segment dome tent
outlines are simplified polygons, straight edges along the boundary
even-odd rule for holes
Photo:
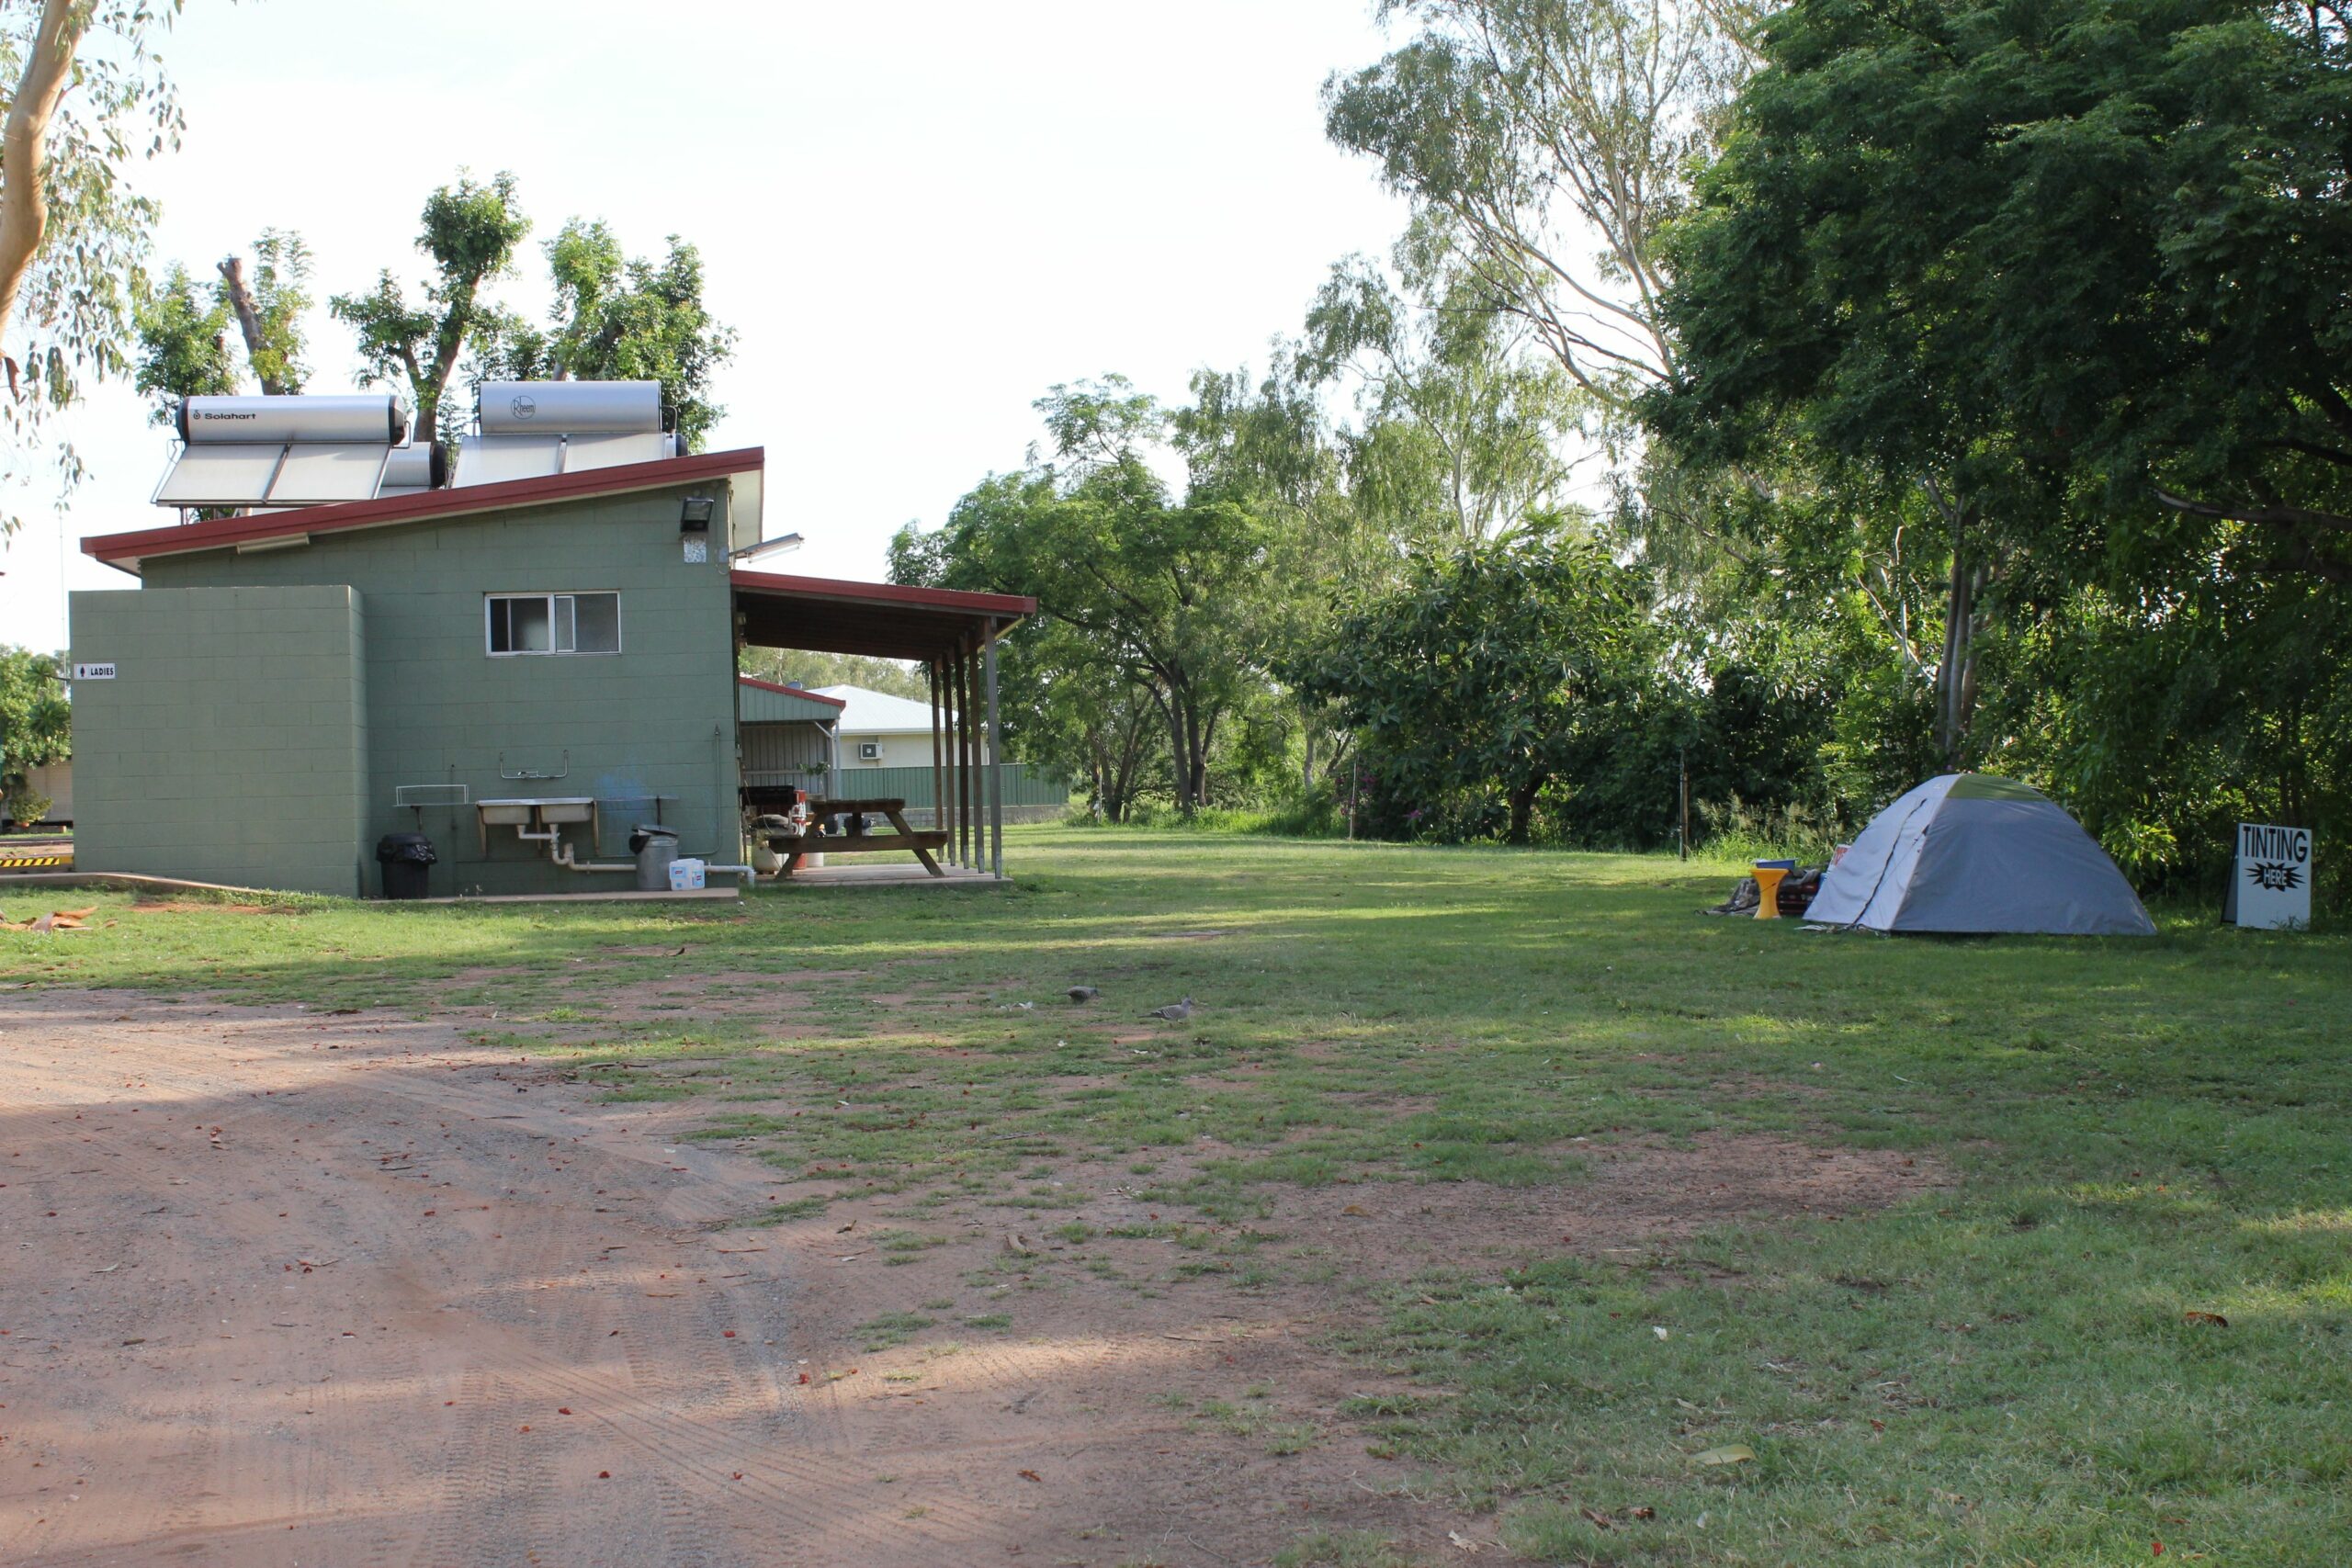
[[[1943,774],[1912,789],[1879,814],[1826,876],[1805,916],[1811,921],[1880,931],[1965,933],[2027,932],[2109,935],[2154,935],[2153,922],[2110,858],[2068,813],[2035,790],[2015,780],[1983,774]]]

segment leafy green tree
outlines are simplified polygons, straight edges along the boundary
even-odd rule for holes
[[[183,265],[174,264],[161,284],[146,291],[135,311],[140,351],[133,379],[138,391],[158,395],[152,419],[156,424],[169,424],[175,399],[233,394],[239,389],[238,361],[229,346],[230,308],[214,291],[200,288]]]
[[[332,296],[330,312],[356,329],[365,384],[404,386],[411,396],[419,430],[452,434],[459,416],[442,408],[447,389],[470,343],[484,327],[501,320],[481,293],[486,286],[511,273],[514,253],[531,227],[516,202],[516,180],[505,172],[484,184],[462,174],[456,184],[438,188],[424,203],[416,245],[433,262],[434,275],[424,288],[422,303],[413,304],[390,268],[384,269],[372,291]]]
[[[71,750],[71,708],[61,683],[61,665],[57,657],[0,645],[0,815],[19,821],[38,820],[51,803],[32,794],[28,776],[28,769],[67,759]]]
[[[1891,491],[1906,484],[1928,502],[1950,573],[1937,716],[1948,743],[1955,707],[1982,703],[1967,752],[2056,788],[2142,879],[2211,869],[2232,812],[2324,825],[2352,819],[2346,696],[2326,649],[2352,563],[2352,312],[2346,286],[2352,63],[2339,11],[2220,0],[1884,7],[1801,0],[1776,17],[1719,160],[1668,246],[1681,378],[1656,412],[1675,442],[1737,457],[1803,445]]]
[[[1053,442],[1054,460],[989,479],[960,501],[937,534],[904,530],[893,545],[893,577],[899,581],[1036,595],[1041,615],[1013,634],[1014,646],[1067,671],[1148,695],[1168,738],[1171,799],[1187,815],[1208,799],[1208,766],[1220,725],[1263,681],[1261,663],[1271,634],[1270,603],[1298,591],[1296,581],[1273,569],[1296,511],[1271,502],[1240,479],[1266,455],[1252,431],[1233,421],[1182,423],[1119,377],[1077,387],[1058,386],[1038,403]],[[1195,478],[1182,499],[1172,496],[1151,459],[1173,439],[1181,441]]]
[[[2098,489],[2063,525],[2124,530],[2082,542],[2132,549],[2143,534],[2233,553],[2245,569],[2352,578],[2352,42],[2339,9],[2225,0],[2165,0],[2122,8],[2090,0],[2020,7],[1984,1],[1926,9],[1801,0],[1771,23],[1768,68],[1749,87],[1727,155],[1708,178],[1707,209],[1679,249],[1698,267],[1678,316],[1707,348],[1720,399],[1769,397],[1791,384],[1828,389],[1837,401],[1819,420],[1840,447],[1858,449],[1931,420],[1996,409],[2015,460]],[[1748,285],[1735,300],[1707,298],[1736,272]],[[2246,528],[2182,528],[2181,518],[2246,524]]]
[[[606,223],[573,219],[545,248],[555,287],[555,306],[547,328],[535,327],[513,316],[500,316],[476,346],[476,378],[652,379],[660,382],[686,450],[695,450],[725,410],[709,401],[709,380],[731,354],[736,334],[712,318],[704,300],[704,274],[698,250],[672,234],[662,262],[628,258]]]
[[[1025,637],[1019,634],[1002,649],[1001,702],[1009,753],[1084,784],[1089,809],[1114,825],[1125,821],[1146,791],[1169,766],[1168,732],[1156,693],[1129,669],[1100,657],[1082,632],[1068,624],[1052,624]]]
[[[266,229],[254,245],[255,269],[248,277],[243,257],[232,254],[217,265],[218,282],[200,288],[186,267],[175,263],[161,285],[142,289],[134,315],[140,353],[133,379],[139,390],[159,397],[155,423],[169,423],[173,403],[183,397],[235,394],[243,384],[227,333],[233,322],[245,349],[245,360],[265,396],[300,393],[308,378],[302,320],[311,302],[308,288],[312,265],[309,247],[298,233]]]
[[[2051,608],[1996,650],[2010,670],[1990,708],[2007,740],[1999,760],[2004,769],[2037,778],[2065,799],[2134,880],[2144,886],[2172,884],[2218,897],[2239,820],[2311,825],[2334,842],[2352,822],[2352,689],[2335,652],[2352,634],[2352,609],[2340,592],[2296,574],[2208,573],[2171,579],[2157,594],[2083,588]],[[2317,896],[2340,908],[2352,887],[2338,856],[2322,860]]]
[[[1920,79],[1936,45],[1912,24],[1833,0],[1792,6],[1765,29],[1764,62],[1735,106],[1722,154],[1701,178],[1698,205],[1675,226],[1667,251],[1674,280],[1663,304],[1679,355],[1673,388],[1646,395],[1650,420],[1683,459],[1741,469],[1795,455],[1831,491],[1882,511],[1925,508],[1928,526],[1912,531],[1914,562],[1935,537],[1945,578],[1932,670],[1935,734],[1941,765],[1954,768],[1986,749],[1970,735],[1982,682],[1981,641],[1996,617],[2022,597],[2009,584],[2032,546],[2066,527],[2062,496],[2012,384],[1986,371],[2007,328],[1985,318],[1967,299],[1990,266],[1981,186],[1954,177],[1951,153],[2013,107],[1974,73],[1944,84]],[[1848,548],[1855,532],[1838,506],[1792,508],[1789,520],[1828,522],[1831,536],[1813,547]]]
[[[1641,581],[1587,536],[1557,527],[1415,559],[1398,587],[1351,607],[1327,647],[1300,661],[1290,674],[1302,690],[1334,700],[1347,723],[1363,731],[1365,754],[1410,830],[1474,837],[1498,825],[1509,842],[1528,843],[1536,806],[1546,787],[1574,777],[1597,736],[1626,724],[1655,689],[1654,640],[1645,614]]]

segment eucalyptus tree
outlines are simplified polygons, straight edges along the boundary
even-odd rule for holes
[[[1749,59],[1744,10],[1694,0],[1382,0],[1380,15],[1416,22],[1419,33],[1374,65],[1326,82],[1327,132],[1339,146],[1377,159],[1385,183],[1412,204],[1417,248],[1452,258],[1495,308],[1523,322],[1581,389],[1614,411],[1673,374],[1675,350],[1657,314],[1668,282],[1659,234],[1687,201],[1689,169],[1709,148],[1712,123],[1744,75]]]
[[[1461,274],[1418,278],[1417,299],[1402,295],[1383,269],[1361,255],[1337,265],[1309,311],[1295,373],[1306,382],[1352,384],[1360,424],[1347,434],[1349,491],[1359,509],[1404,542],[1437,540],[1459,544],[1494,537],[1518,527],[1530,513],[1563,507],[1574,467],[1563,453],[1578,434],[1589,401],[1557,365],[1525,352],[1525,330],[1488,307],[1482,289]]]
[[[0,428],[11,447],[0,472],[20,478],[19,458],[51,414],[77,400],[85,379],[102,380],[130,370],[134,301],[158,209],[129,186],[124,174],[135,161],[175,147],[186,124],[155,45],[181,9],[178,0],[48,0],[0,9],[0,85],[8,91],[4,123],[0,123],[0,363],[9,395],[0,401]],[[59,477],[69,489],[83,470],[69,446],[55,451]],[[0,515],[0,537],[16,530],[18,519]]]

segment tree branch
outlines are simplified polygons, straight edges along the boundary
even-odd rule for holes
[[[2176,495],[2157,487],[2154,494],[2166,507],[2190,515],[2267,525],[2311,527],[2337,532],[2352,533],[2352,516],[2299,507],[2278,505],[2245,505],[2199,501]]]
[[[242,258],[232,254],[217,265],[247,349],[249,361],[254,367],[265,395],[282,396],[288,390],[281,379],[263,370],[266,350],[264,332],[256,304],[244,276]]]

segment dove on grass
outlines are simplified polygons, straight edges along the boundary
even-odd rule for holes
[[[1190,1017],[1195,1009],[1193,999],[1186,995],[1179,1002],[1152,1010],[1144,1016],[1170,1021],[1181,1021]]]
[[[1067,995],[1073,1003],[1084,1003],[1096,998],[1101,995],[1099,988],[1090,986],[1073,986],[1068,989]]]

